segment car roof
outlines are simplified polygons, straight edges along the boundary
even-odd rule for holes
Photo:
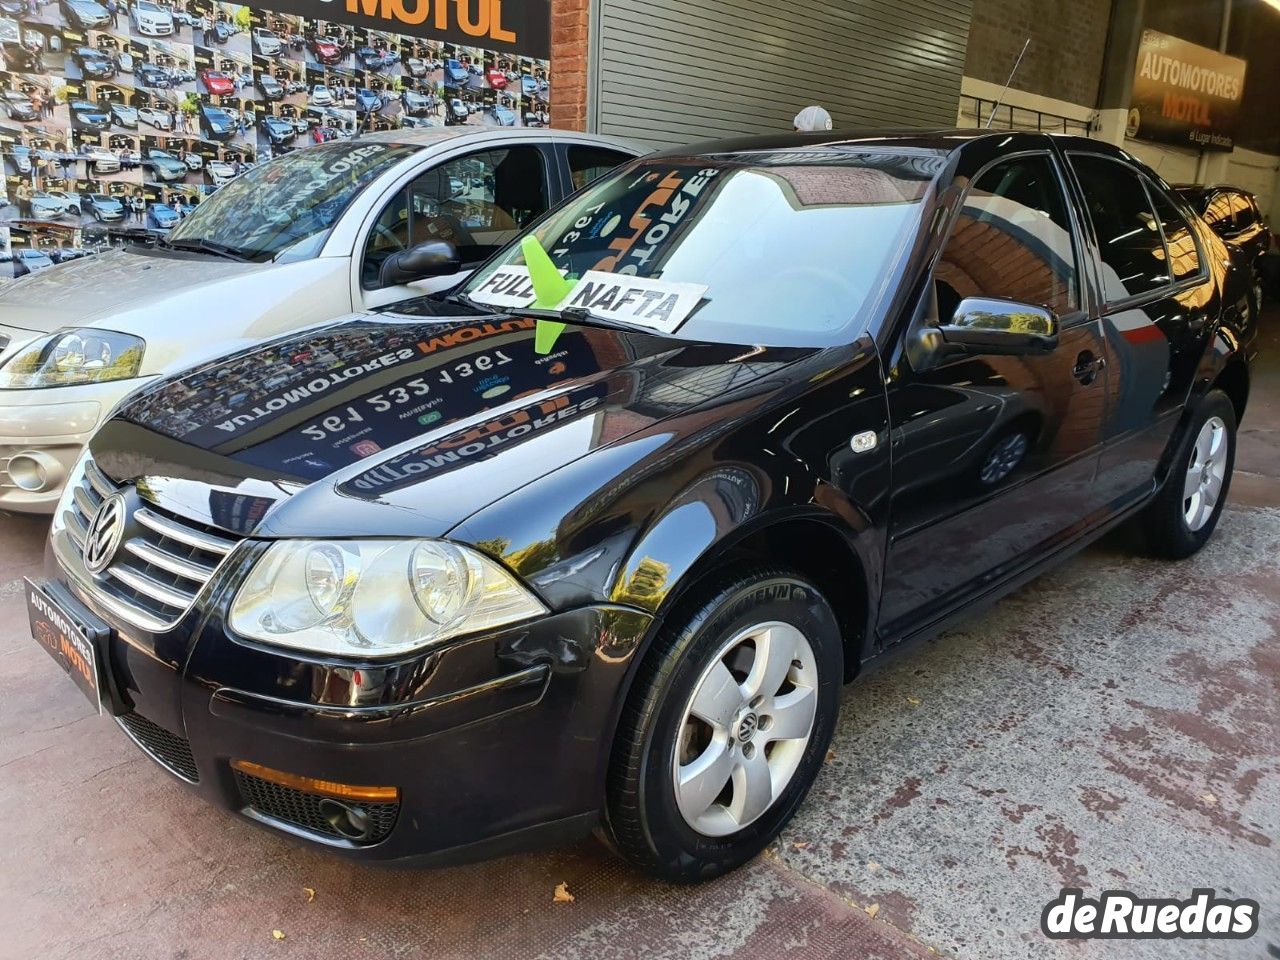
[[[649,153],[651,148],[625,138],[543,128],[533,129],[525,128],[475,129],[463,127],[434,127],[430,128],[408,128],[360,135],[362,141],[383,142],[418,146],[426,148],[451,141],[465,139],[480,142],[491,140],[520,140],[561,142],[594,145],[640,154]]]
[[[944,156],[976,141],[991,139],[1009,140],[1011,149],[1045,149],[1051,141],[1058,143],[1062,149],[1095,152],[1132,160],[1125,151],[1105,142],[1077,136],[1029,131],[948,128],[932,129],[871,128],[838,130],[813,133],[789,132],[709,141],[663,150],[654,157],[679,157],[703,154],[727,154],[793,150],[803,152],[829,150],[833,153],[859,149],[905,150],[926,151]]]
[[[1213,192],[1227,191],[1240,194],[1256,200],[1256,195],[1250,190],[1231,184],[1207,184],[1179,183],[1173,185],[1176,190],[1183,193],[1206,195]]]

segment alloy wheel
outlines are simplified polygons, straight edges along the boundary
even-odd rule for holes
[[[1021,463],[1030,447],[1026,435],[1019,432],[1005,437],[991,450],[980,472],[980,478],[985,485],[994,486],[1010,476]]]
[[[743,829],[768,811],[790,784],[812,735],[818,700],[818,671],[812,644],[798,628],[786,622],[764,622],[740,631],[724,644],[700,677],[686,706],[678,731],[672,772],[678,808],[688,826],[705,836],[723,837]]]
[[[1206,420],[1196,439],[1184,479],[1183,496],[1184,516],[1190,532],[1198,532],[1208,523],[1220,498],[1225,481],[1228,456],[1228,434],[1226,425],[1222,419],[1215,416]]]

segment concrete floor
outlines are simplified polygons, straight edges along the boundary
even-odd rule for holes
[[[733,876],[697,888],[661,885],[632,874],[594,844],[431,873],[361,868],[294,845],[205,806],[138,752],[111,723],[89,716],[78,691],[28,638],[19,577],[40,572],[42,521],[0,517],[0,821],[10,824],[0,857],[0,958],[574,958],[851,957],[886,960],[942,955],[988,960],[1034,957],[1280,957],[1280,400],[1280,316],[1274,316],[1242,439],[1232,503],[1212,544],[1193,561],[1171,566],[1133,557],[1124,535],[1114,536],[969,623],[848,688],[832,756],[805,807],[773,850]],[[1040,910],[1064,886],[1181,898],[1198,886],[1262,902],[1262,931],[1251,941],[1049,943],[1039,933]],[[552,902],[558,883],[566,883],[575,901]]]

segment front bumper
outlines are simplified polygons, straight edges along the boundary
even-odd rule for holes
[[[174,31],[173,23],[162,23],[143,21],[138,21],[137,26],[138,32],[144,36],[157,37],[163,37],[172,35]]]
[[[221,616],[257,549],[242,543],[181,622],[160,635],[140,632],[95,603],[92,579],[54,563],[56,543],[49,554],[49,572],[113,629],[107,662],[125,711],[116,721],[143,751],[214,806],[346,856],[375,861],[451,862],[588,832],[599,818],[609,746],[631,658],[652,626],[652,618],[627,608],[604,604],[550,615],[527,624],[456,642],[435,651],[391,663],[358,663],[300,656],[239,640],[228,631]],[[362,804],[369,831],[357,837],[330,822],[334,794],[272,780],[270,771],[332,784],[393,788],[395,797]]]
[[[69,472],[88,441],[108,412],[125,396],[145,383],[148,377],[108,383],[34,390],[0,390],[0,510],[36,513],[53,513]]]

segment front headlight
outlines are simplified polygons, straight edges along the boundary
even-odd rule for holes
[[[544,615],[547,609],[499,564],[466,547],[435,540],[377,540],[309,541],[277,541],[259,558],[231,604],[229,627],[246,638],[314,653],[373,658],[405,654],[461,636]]]
[[[85,328],[56,333],[33,342],[18,352],[0,368],[0,389],[43,388],[129,379],[139,375],[146,343],[138,337],[122,333]]]

